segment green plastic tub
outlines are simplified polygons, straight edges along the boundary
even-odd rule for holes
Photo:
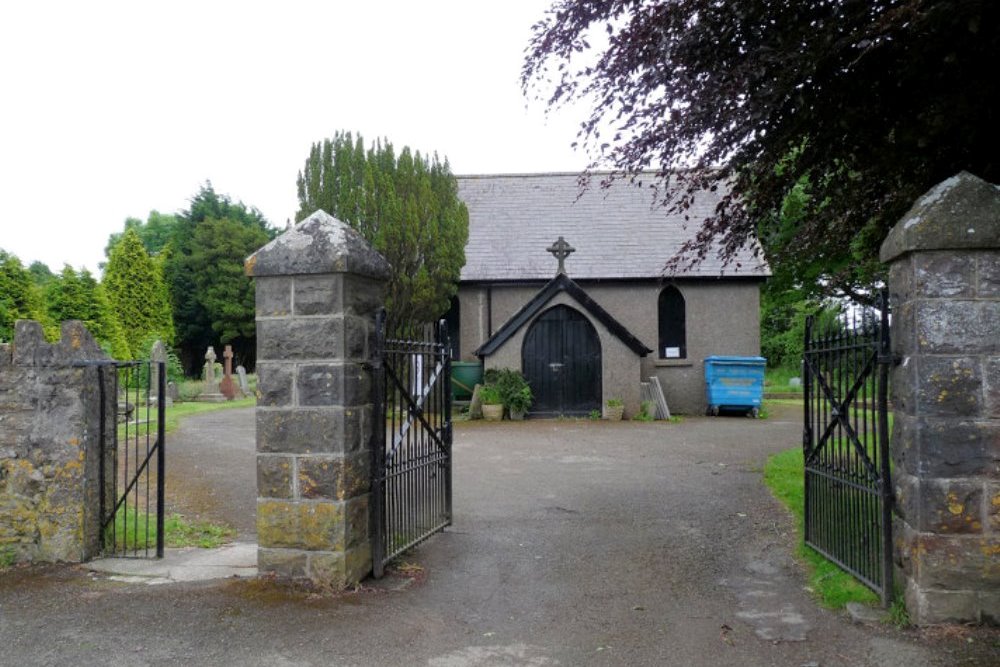
[[[471,400],[472,395],[475,385],[481,383],[483,375],[483,365],[479,362],[452,362],[451,367],[451,378],[452,394],[453,400]]]

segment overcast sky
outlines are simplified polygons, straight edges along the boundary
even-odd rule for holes
[[[0,248],[16,254],[26,265],[40,259],[57,272],[64,263],[97,271],[109,233],[120,230],[127,216],[145,219],[149,211],[174,212],[183,208],[206,179],[220,192],[258,208],[279,227],[296,211],[295,179],[312,143],[343,129],[362,133],[366,142],[383,135],[395,144],[447,156],[456,174],[581,170],[588,160],[570,148],[583,111],[564,110],[545,116],[543,105],[522,96],[518,76],[531,25],[543,17],[550,0],[403,0],[240,2],[174,0],[170,2],[32,2],[3,3],[0,13]]]

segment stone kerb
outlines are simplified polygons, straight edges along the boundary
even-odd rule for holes
[[[1000,189],[964,171],[928,191],[891,231],[881,249],[881,260],[890,263],[889,284],[893,307],[893,346],[900,363],[893,370],[892,387],[895,418],[891,445],[898,520],[895,527],[897,563],[902,570],[907,607],[912,619],[919,624],[966,621],[1000,623]]]
[[[80,321],[63,322],[59,342],[48,344],[38,321],[17,321],[13,343],[0,345],[0,556],[19,562],[81,562],[98,554],[100,547],[99,486],[98,482],[100,405],[97,369],[73,364],[107,358]]]
[[[246,261],[246,273],[255,279],[256,299],[258,398],[256,416],[259,570],[290,578],[309,578],[324,585],[343,587],[359,582],[371,569],[368,507],[372,426],[372,379],[368,364],[373,350],[376,311],[382,306],[390,265],[352,228],[319,210],[259,250]]]

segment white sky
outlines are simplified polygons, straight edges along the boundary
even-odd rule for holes
[[[404,145],[448,157],[456,174],[581,170],[587,157],[570,149],[584,110],[559,110],[545,117],[543,104],[523,97],[518,78],[532,23],[542,18],[550,0],[402,0],[239,2],[174,0],[170,2],[46,1],[4,2],[0,13],[0,246],[27,264],[39,259],[58,272],[64,263],[97,271],[109,233],[120,230],[127,216],[144,219],[152,208],[168,214],[183,208],[206,179],[219,191],[260,209],[272,223],[281,227],[297,208],[295,180],[311,145],[340,129],[361,132],[367,143],[379,136],[388,137],[398,149]]]

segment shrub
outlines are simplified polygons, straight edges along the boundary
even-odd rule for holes
[[[479,393],[480,400],[486,405],[499,405],[503,403],[503,399],[499,390],[496,386],[487,384],[482,386]]]
[[[484,374],[484,381],[486,385],[495,387],[500,395],[500,401],[508,410],[525,411],[530,407],[533,397],[530,387],[521,372],[513,369],[489,369]]]

